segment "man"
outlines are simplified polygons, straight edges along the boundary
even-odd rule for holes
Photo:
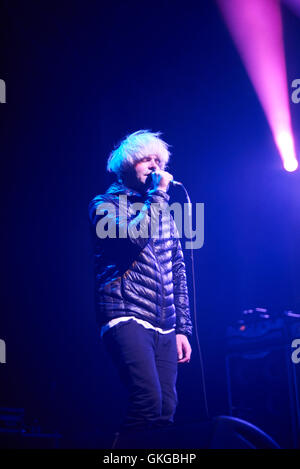
[[[142,130],[127,136],[108,158],[107,170],[116,174],[118,180],[105,193],[94,198],[89,205],[89,213],[93,228],[95,247],[96,305],[98,322],[104,342],[118,369],[121,377],[129,392],[129,405],[124,424],[124,428],[148,428],[172,424],[177,403],[176,384],[177,364],[190,362],[191,350],[188,338],[192,331],[184,260],[174,221],[168,210],[168,187],[173,178],[165,169],[170,154],[166,143],[159,138],[160,134]]]

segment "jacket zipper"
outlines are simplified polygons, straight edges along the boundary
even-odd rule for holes
[[[161,268],[158,257],[157,256],[153,239],[151,239],[152,243],[153,250],[156,260],[159,270],[159,271],[161,278],[162,292],[161,290],[162,300],[162,313],[164,312],[164,305],[165,301],[164,294],[164,290],[163,277],[162,273]],[[162,315],[162,314],[160,316],[160,320]]]

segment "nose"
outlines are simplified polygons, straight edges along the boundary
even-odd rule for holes
[[[159,166],[158,165],[154,159],[149,162],[149,166],[148,166],[150,170],[154,170],[158,169]]]

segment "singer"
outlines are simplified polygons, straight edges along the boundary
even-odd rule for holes
[[[169,196],[167,192],[173,176],[165,170],[170,154],[167,143],[162,140],[159,132],[155,133],[144,130],[140,130],[128,136],[113,150],[108,159],[107,169],[116,175],[118,181],[111,185],[105,194],[96,196],[90,203],[89,210],[95,253],[95,283],[97,320],[105,346],[118,369],[120,376],[128,392],[128,409],[120,431],[150,428],[172,424],[177,404],[176,381],[178,363],[189,363],[191,355],[191,348],[188,338],[192,333],[185,265],[181,245],[178,237],[173,237],[176,230],[175,223],[171,221],[171,231],[168,207]],[[100,217],[98,208],[105,203],[112,203],[116,208],[114,222],[119,227],[124,221],[124,216],[120,216],[118,210],[119,196],[127,194],[126,225],[129,236],[101,239],[97,236],[95,228]],[[151,233],[138,237],[130,236],[133,227],[142,227],[150,217],[156,217],[158,221],[158,233],[151,238]],[[142,202],[140,213],[132,215],[131,205],[137,202]],[[163,236],[167,223],[169,236]]]

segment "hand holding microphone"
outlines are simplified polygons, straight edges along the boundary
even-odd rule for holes
[[[165,171],[161,170],[157,170],[151,172],[153,186],[155,190],[161,190],[165,192],[168,190],[170,183],[174,185],[181,185],[181,183],[174,180],[173,175]]]

